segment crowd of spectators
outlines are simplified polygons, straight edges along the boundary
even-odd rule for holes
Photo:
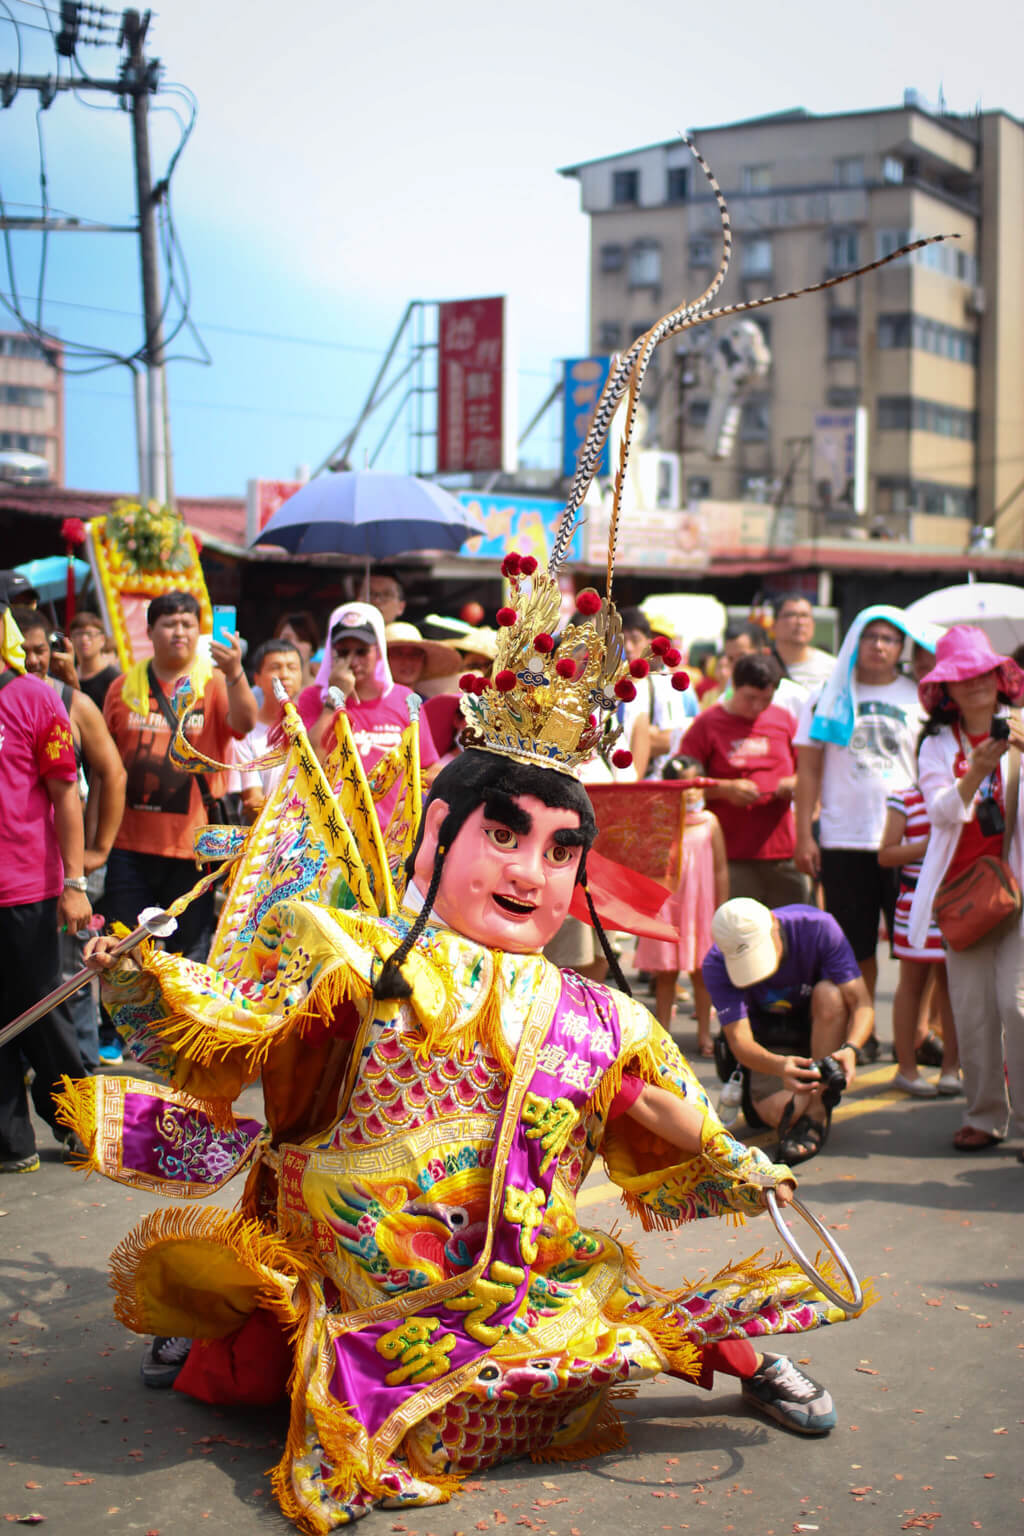
[[[814,644],[815,617],[805,596],[778,598],[772,622],[731,625],[709,665],[689,669],[694,687],[680,691],[651,650],[652,622],[642,607],[621,610],[627,656],[654,661],[617,714],[624,754],[596,754],[583,776],[593,782],[699,778],[701,788],[681,788],[681,855],[661,916],[678,932],[678,942],[641,940],[633,967],[651,982],[660,1021],[672,1027],[682,997],[693,1005],[699,1053],[711,1055],[716,1014],[720,1073],[734,1073],[749,1124],[777,1128],[781,1154],[796,1163],[824,1146],[837,1091],[822,1082],[821,1057],[832,1057],[845,1084],[881,1051],[875,1026],[879,933],[887,934],[900,970],[892,1017],[896,1088],[917,1099],[966,1092],[967,1110],[957,1149],[980,1150],[1005,1136],[1011,1112],[1004,1079],[1024,1106],[1024,970],[1019,922],[961,953],[945,946],[930,907],[943,881],[1002,851],[1003,827],[1014,818],[1002,775],[1007,751],[1024,740],[1016,715],[1007,720],[1008,739],[988,728],[1024,694],[1024,674],[967,632],[923,633],[898,609],[867,609],[853,621],[835,657]],[[167,592],[148,607],[152,660],[119,672],[98,614],[80,610],[64,637],[32,606],[9,610],[23,637],[27,677],[0,674],[0,790],[6,806],[0,875],[0,952],[32,959],[5,967],[2,1014],[8,1019],[76,970],[93,911],[132,928],[144,907],[167,907],[195,883],[194,832],[229,813],[254,822],[284,769],[260,765],[281,712],[277,687],[295,704],[317,753],[326,758],[340,706],[367,769],[400,740],[413,693],[421,697],[421,768],[428,779],[460,749],[459,675],[494,667],[496,630],[448,622],[433,639],[407,620],[401,581],[373,571],[321,628],[310,611],[282,611],[269,638],[249,652],[239,634],[201,642],[199,604],[186,592]],[[26,1064],[37,1111],[67,1141],[53,1117],[51,1092],[60,1075],[120,1066],[124,1048],[86,988],[0,1055],[0,1168],[18,1171],[38,1165],[25,1090]],[[187,680],[192,691],[184,732],[204,755],[234,765],[233,773],[188,774],[170,756],[176,690]],[[214,932],[214,895],[208,892],[185,909],[168,947],[203,960]],[[606,967],[584,926],[570,919],[548,954],[599,977]],[[1022,881],[1019,825],[1007,857]],[[669,647],[685,648],[686,636],[665,634]]]

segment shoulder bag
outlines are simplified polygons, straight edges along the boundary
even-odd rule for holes
[[[957,875],[942,882],[937,893],[933,909],[935,920],[948,947],[956,952],[968,949],[1003,926],[1019,918],[1022,908],[1022,892],[1008,860],[1017,814],[1021,753],[1015,746],[1004,757],[1008,765],[1006,784],[1002,857],[983,856]]]

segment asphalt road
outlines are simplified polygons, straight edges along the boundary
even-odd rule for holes
[[[840,1536],[932,1529],[943,1535],[1024,1531],[1024,1242],[1024,1170],[1012,1145],[967,1157],[950,1148],[961,1114],[959,1100],[913,1102],[886,1090],[889,1063],[864,1070],[838,1111],[828,1149],[805,1169],[800,1193],[836,1235],[860,1274],[874,1276],[880,1301],[858,1322],[794,1339],[792,1353],[834,1392],[840,1423],[826,1440],[804,1441],[751,1414],[728,1381],[709,1395],[664,1378],[622,1405],[629,1432],[628,1450],[576,1464],[506,1466],[470,1482],[454,1503],[435,1509],[371,1514],[364,1530],[426,1536],[518,1526],[550,1536],[675,1531],[771,1536],[818,1531]],[[122,1330],[111,1315],[106,1256],[125,1230],[159,1202],[69,1170],[40,1128],[41,1172],[0,1180],[0,1515],[10,1522],[37,1514],[52,1528],[84,1536],[138,1532],[174,1536],[204,1530],[281,1533],[289,1528],[274,1506],[266,1473],[281,1453],[284,1411],[218,1412],[171,1392],[148,1392],[137,1377],[142,1341]],[[643,1234],[597,1170],[581,1195],[588,1226],[618,1225],[623,1238],[637,1245],[650,1278],[670,1286],[777,1240],[766,1218],[739,1230],[707,1221],[673,1234]],[[885,967],[879,1014],[883,1039],[888,1035]]]

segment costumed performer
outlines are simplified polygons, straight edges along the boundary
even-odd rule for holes
[[[114,1252],[115,1311],[130,1328],[158,1336],[146,1359],[158,1368],[168,1340],[185,1340],[178,1387],[214,1402],[269,1400],[287,1389],[292,1417],[273,1485],[282,1508],[305,1531],[324,1534],[378,1506],[444,1503],[465,1476],[518,1455],[566,1461],[623,1443],[613,1395],[663,1371],[707,1387],[717,1369],[741,1376],[745,1397],[791,1428],[820,1435],[835,1423],[830,1394],[766,1344],[846,1317],[793,1263],[753,1256],[700,1283],[663,1291],[644,1278],[630,1247],[577,1221],[576,1195],[598,1154],[644,1227],[670,1227],[701,1216],[756,1216],[774,1189],[781,1205],[793,1197],[794,1175],[728,1135],[672,1040],[630,996],[557,969],[539,952],[564,917],[595,831],[592,810],[575,768],[615,731],[614,716],[649,664],[627,656],[610,594],[623,475],[618,476],[609,537],[608,595],[579,593],[579,619],[557,636],[561,596],[557,580],[614,406],[630,392],[619,467],[624,469],[644,371],[659,342],[722,312],[705,309],[725,274],[726,259],[703,298],[659,321],[612,370],[583,450],[546,574],[532,557],[505,559],[511,602],[501,610],[494,679],[462,678],[467,750],[438,776],[422,819],[396,811],[399,825],[420,828],[404,870],[393,858],[392,817],[381,835],[372,803],[396,783],[398,748],[364,775],[344,711],[334,722],[344,774],[325,779],[300,733],[292,737],[306,818],[330,838],[335,860],[318,901],[270,890],[236,926],[232,953],[208,968],[142,945],[138,965],[118,961],[103,978],[107,1008],[172,1088],[112,1077],[69,1086],[64,1113],[89,1148],[91,1166],[135,1186],[200,1199],[250,1165],[240,1210],[156,1211]],[[230,1103],[259,1074],[268,1126],[232,1115]],[[406,749],[399,805],[419,807],[415,752]],[[226,907],[260,880],[246,852]],[[258,853],[278,799],[274,798],[248,835]],[[96,969],[108,967],[106,938],[97,942]]]

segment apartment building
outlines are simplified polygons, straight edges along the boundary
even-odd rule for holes
[[[0,453],[25,453],[47,460],[53,484],[63,485],[65,470],[64,391],[63,375],[35,341],[22,333],[0,332]]]
[[[837,288],[754,314],[772,353],[770,370],[742,399],[741,419],[728,458],[717,458],[704,444],[713,380],[706,328],[662,345],[649,387],[648,445],[681,453],[683,496],[690,499],[772,499],[782,486],[810,535],[871,534],[965,549],[972,540],[1004,549],[1024,549],[1024,124],[1002,111],[959,117],[928,108],[910,91],[899,108],[826,115],[799,110],[697,130],[692,134],[727,194],[736,243],[730,274],[716,305],[795,289],[873,260],[922,235],[958,236]],[[564,168],[561,174],[577,178],[591,230],[590,341],[594,353],[624,349],[664,311],[703,292],[718,266],[722,241],[716,204],[685,144],[674,140]],[[867,505],[862,517],[825,503],[811,463],[815,417],[863,406],[867,414]]]

